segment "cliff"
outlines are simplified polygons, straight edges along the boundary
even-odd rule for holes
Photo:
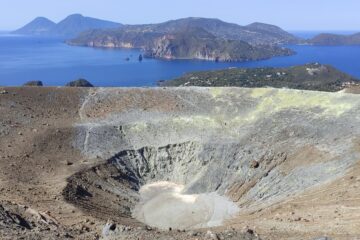
[[[141,48],[145,52],[144,56],[150,58],[173,59],[194,59],[216,61],[244,61],[265,59],[275,56],[280,56],[294,54],[291,50],[273,46],[260,46],[262,45],[253,46],[246,42],[238,40],[230,40],[217,37],[202,28],[189,27],[173,33],[147,32],[136,30],[94,30],[81,34],[78,38],[68,41],[69,44],[74,45],[97,47],[122,48]]]

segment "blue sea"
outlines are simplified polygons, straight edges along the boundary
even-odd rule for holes
[[[221,69],[233,67],[282,67],[315,62],[332,65],[339,69],[360,79],[360,46],[341,46],[337,47],[313,46],[288,46],[297,52],[295,56],[273,58],[268,60],[239,63],[220,63],[191,60],[180,60],[172,61],[149,59],[145,59],[141,62],[137,61],[141,50],[107,49],[67,46],[61,39],[55,39],[10,35],[12,34],[0,33],[0,86],[18,86],[29,80],[41,80],[46,86],[64,86],[67,82],[80,78],[84,78],[97,86],[155,86],[157,81],[176,78],[188,72],[196,71]],[[297,32],[298,36],[307,37],[315,36],[315,32]],[[125,58],[131,58],[127,62]]]

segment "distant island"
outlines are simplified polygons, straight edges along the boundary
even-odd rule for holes
[[[52,37],[62,37],[67,39],[72,38],[76,36],[82,32],[92,29],[96,29],[98,28],[103,29],[112,28],[116,28],[121,26],[122,24],[89,17],[85,17],[80,14],[74,14],[67,17],[63,20],[58,23],[57,24],[48,19],[43,17],[39,17],[35,19],[21,28],[13,32],[14,34],[29,35],[43,36]]]
[[[179,78],[167,81],[159,81],[158,86],[193,86],[216,87],[242,87],[255,88],[264,87],[285,88],[305,90],[312,90],[334,92],[350,87],[358,86],[360,80],[340,71],[329,65],[324,65],[317,63],[308,64],[286,68],[237,68],[222,70],[197,72],[189,73]]]
[[[97,47],[120,48],[138,48],[144,50],[144,57],[150,58],[169,59],[195,59],[215,61],[245,61],[267,59],[276,56],[287,56],[294,53],[292,50],[274,45],[252,45],[244,41],[226,39],[218,37],[202,28],[198,27],[188,27],[175,31],[162,33],[158,32],[133,31],[124,29],[114,30],[96,30],[83,33],[77,38],[67,42],[71,45]]]
[[[348,45],[360,45],[360,33],[353,34],[349,35],[342,35],[338,34],[322,33],[324,34],[320,34],[309,40],[308,39],[308,43],[315,45],[331,46]]]
[[[195,59],[215,61],[246,61],[266,59],[276,56],[287,56],[295,53],[291,50],[278,45],[283,44],[297,43],[301,40],[276,26],[260,23],[256,23],[245,26],[224,22],[218,19],[196,18],[186,18],[184,19],[174,20],[158,24],[138,25],[124,25],[116,29],[100,29],[84,32],[74,39],[67,41],[70,45],[94,47],[117,48],[136,48],[143,49],[146,57],[165,59]]]

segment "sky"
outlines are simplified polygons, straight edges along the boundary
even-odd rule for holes
[[[56,22],[60,21],[68,15],[75,13],[80,13],[84,15],[118,22],[128,24],[151,23],[156,23],[178,18],[189,17],[201,17],[218,18],[225,21],[245,25],[254,22],[261,22],[278,25],[284,29],[293,31],[298,30],[316,31],[319,30],[360,30],[360,17],[359,13],[360,5],[360,0],[125,0],[12,0],[0,0],[0,30],[14,30],[29,22],[37,16],[44,16]]]

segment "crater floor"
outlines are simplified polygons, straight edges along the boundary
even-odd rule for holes
[[[360,145],[360,95],[341,92],[331,93],[280,89],[210,88],[106,88],[79,89],[63,88],[5,88],[0,90],[0,227],[0,237],[11,239],[17,236],[26,236],[30,239],[74,238],[83,239],[210,239],[312,239],[323,236],[344,239],[360,237],[360,179],[359,175]]]
[[[225,220],[228,220],[235,216],[239,209],[231,200],[221,196],[214,192],[210,193],[194,194],[187,194],[183,192],[185,186],[167,182],[157,182],[145,185],[140,188],[140,201],[135,207],[132,213],[132,216],[141,222],[153,227],[165,230],[171,229],[186,230],[221,226]]]

